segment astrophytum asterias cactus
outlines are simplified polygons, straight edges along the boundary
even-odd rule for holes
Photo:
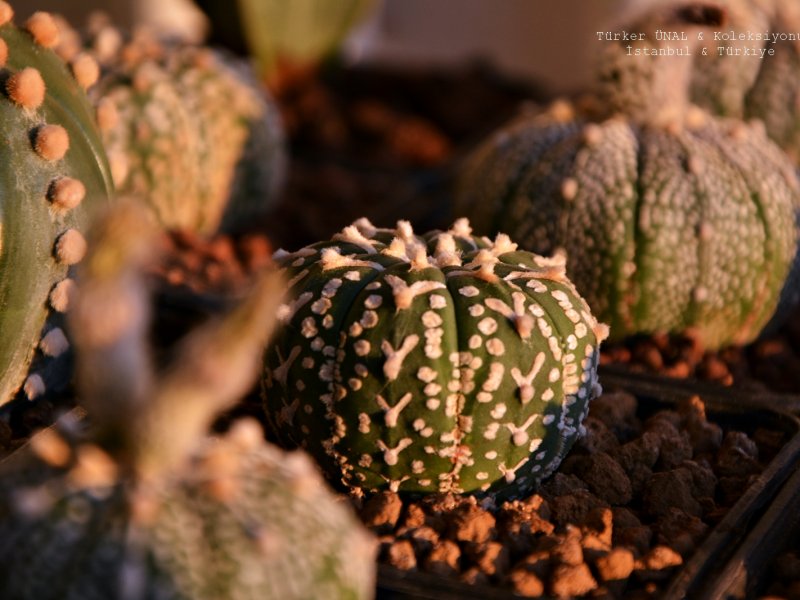
[[[65,63],[49,49],[57,40],[57,31],[52,18],[46,13],[36,13],[19,29],[12,23],[13,11],[8,3],[0,1],[0,88],[0,128],[3,142],[0,146],[0,341],[0,404],[7,402],[23,384],[29,398],[39,397],[50,383],[48,361],[61,357],[69,345],[64,334],[54,321],[44,323],[49,312],[63,312],[68,308],[73,282],[67,277],[69,267],[80,261],[85,251],[85,241],[80,233],[92,206],[105,203],[111,194],[112,187],[110,174],[91,108],[83,90]],[[34,356],[40,370],[26,377]]]
[[[315,456],[332,477],[356,494],[384,488],[405,492],[485,492],[520,495],[556,468],[581,430],[581,422],[596,391],[596,368],[599,343],[607,334],[565,276],[563,260],[522,252],[503,234],[494,241],[472,236],[466,219],[458,221],[450,231],[415,236],[408,222],[399,222],[396,229],[378,229],[362,219],[327,241],[279,257],[291,280],[293,299],[278,312],[285,325],[281,338],[266,352],[265,404],[271,426],[283,443],[301,445]]]
[[[599,318],[609,323],[613,337],[646,332],[680,332],[691,328],[708,348],[754,340],[773,313],[797,245],[794,210],[800,194],[791,162],[767,137],[762,126],[714,117],[687,102],[692,57],[652,54],[666,48],[650,33],[646,41],[631,43],[633,50],[651,51],[650,55],[629,55],[625,45],[609,43],[593,112],[560,101],[544,114],[521,118],[493,135],[474,155],[463,172],[457,209],[490,230],[508,231],[525,247],[544,254],[559,248],[566,250],[568,274]],[[717,11],[696,8],[655,13],[635,31],[685,29],[695,41],[698,33],[691,23],[718,28]]]
[[[223,438],[204,439],[212,418],[239,398],[255,380],[262,349],[275,317],[284,282],[273,274],[264,278],[234,312],[188,335],[166,374],[155,375],[146,352],[148,301],[142,269],[156,243],[141,212],[125,207],[106,219],[88,254],[71,316],[79,368],[79,397],[91,416],[91,432],[46,430],[0,467],[0,597],[19,600],[110,599],[240,600],[245,599],[370,598],[374,591],[374,545],[349,508],[329,492],[311,459],[299,452],[287,453],[265,443],[260,425],[253,421],[238,421]]]
[[[97,108],[97,117],[119,196],[133,197],[145,203],[163,226],[209,234],[219,229],[236,229],[275,207],[287,166],[280,114],[247,65],[212,49],[158,39],[146,30],[139,30],[127,40],[121,31],[101,20],[90,23],[90,34],[84,43],[70,27],[63,25],[65,42],[58,50],[66,57],[94,57],[101,67],[98,81],[89,94]]]

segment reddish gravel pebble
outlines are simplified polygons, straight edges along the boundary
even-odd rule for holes
[[[683,561],[693,554],[714,526],[751,482],[747,479],[763,468],[759,446],[766,444],[772,454],[784,439],[776,432],[762,428],[755,438],[708,422],[703,399],[694,396],[673,409],[644,414],[635,397],[623,392],[609,392],[591,403],[586,438],[575,446],[561,468],[530,497],[496,504],[452,495],[430,496],[411,502],[387,491],[367,501],[361,511],[362,519],[377,533],[387,532],[390,523],[397,523],[382,554],[384,562],[396,566],[402,564],[466,582],[509,589],[518,595],[566,597],[584,596],[646,598],[656,596]],[[711,434],[711,443],[701,441],[699,431]]]

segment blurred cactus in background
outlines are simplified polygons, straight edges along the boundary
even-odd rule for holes
[[[216,36],[235,49],[242,51],[241,40],[243,36],[248,52],[255,58],[259,70],[270,84],[279,85],[281,69],[285,67],[289,69],[311,67],[337,49],[353,26],[375,5],[374,0],[294,0],[236,0],[233,7],[223,0],[196,0],[197,4],[209,15]]]

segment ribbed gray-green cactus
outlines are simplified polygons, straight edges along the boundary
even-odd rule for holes
[[[654,13],[634,30],[650,32],[646,41],[631,44],[633,50],[651,51],[651,55],[630,56],[624,44],[609,44],[592,113],[561,102],[542,115],[521,118],[493,135],[471,158],[461,180],[457,209],[490,230],[509,231],[523,246],[539,253],[566,250],[568,274],[600,319],[608,322],[615,338],[635,333],[692,331],[709,348],[750,341],[757,336],[774,311],[797,244],[794,210],[800,196],[793,166],[782,151],[768,139],[762,126],[714,117],[688,103],[692,57],[652,55],[665,45],[655,41],[652,29],[685,29],[698,45],[698,27],[719,28],[719,10],[695,6]]]
[[[708,44],[709,54],[696,58],[691,91],[693,101],[715,114],[745,119],[758,119],[764,122],[769,136],[797,163],[800,158],[800,86],[797,75],[800,71],[800,52],[797,35],[800,30],[800,5],[793,0],[717,0],[717,4],[724,9],[728,18],[724,32],[726,39]],[[730,39],[729,32],[742,35],[743,39]]]
[[[386,488],[402,492],[486,492],[499,495],[521,495],[553,471],[581,431],[581,422],[596,391],[598,347],[607,334],[565,276],[562,257],[547,258],[521,251],[503,234],[493,240],[473,236],[466,220],[459,220],[450,231],[415,236],[409,222],[399,222],[396,229],[379,229],[362,219],[325,242],[277,256],[290,280],[293,299],[278,311],[285,324],[281,337],[265,354],[264,402],[271,426],[283,443],[302,446],[318,459],[332,479],[357,494]]]
[[[68,273],[70,266],[80,261],[85,251],[85,241],[81,233],[92,207],[105,203],[112,194],[111,177],[92,111],[84,91],[61,59],[49,49],[55,43],[57,33],[53,20],[47,13],[36,13],[19,29],[12,23],[13,9],[5,2],[0,2],[0,88],[0,127],[3,142],[0,146],[0,341],[0,404],[9,401],[21,386],[30,399],[40,396],[50,384],[48,363],[63,355],[69,344],[62,330],[53,319],[44,324],[48,314],[67,311],[73,285]],[[37,370],[29,375],[29,368],[35,357]]]
[[[209,48],[157,39],[146,30],[137,31],[128,40],[114,26],[99,20],[91,24],[85,51],[76,32],[63,24],[66,42],[58,49],[67,57],[93,56],[100,65],[99,81],[90,91],[97,108],[97,116],[119,195],[134,197],[148,205],[156,217],[165,227],[191,230],[206,234],[240,227],[274,207],[285,175],[286,161],[282,124],[277,110],[246,64]]]
[[[757,78],[747,93],[745,100],[745,115],[749,118],[756,118],[763,121],[770,137],[778,143],[796,163],[800,162],[800,76],[800,43],[796,38],[800,30],[800,5],[790,0],[769,0],[770,32],[776,36],[773,42],[763,44],[765,48],[774,50],[774,54],[765,58],[760,66]],[[787,35],[792,35],[796,39],[792,40]]]
[[[223,438],[205,438],[212,417],[235,402],[251,385],[285,285],[274,274],[263,279],[247,299],[230,314],[188,335],[166,374],[155,375],[146,352],[148,299],[141,270],[156,243],[140,207],[124,207],[105,219],[87,257],[71,317],[79,366],[79,397],[91,416],[91,430],[45,430],[0,466],[0,597],[29,600],[109,598],[198,600],[243,599],[370,598],[374,591],[374,543],[358,523],[351,509],[328,491],[310,458],[299,453],[286,453],[266,444],[257,421],[237,421]]]

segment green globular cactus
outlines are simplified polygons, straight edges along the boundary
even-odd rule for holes
[[[629,55],[626,46],[609,44],[596,99],[583,110],[559,101],[546,114],[521,118],[492,136],[474,155],[464,169],[456,205],[459,211],[489,230],[509,231],[524,247],[543,253],[565,249],[570,277],[599,318],[609,323],[614,338],[636,333],[691,331],[708,348],[754,340],[773,313],[797,246],[794,210],[800,193],[792,164],[758,124],[713,117],[687,101],[692,65],[690,57],[651,54],[666,46],[654,42],[653,28],[687,30],[691,39],[699,37],[693,26],[719,28],[718,10],[694,6],[655,13],[635,31],[650,32],[646,40],[632,45],[633,50],[648,50],[651,55]]]
[[[211,234],[219,229],[236,230],[274,208],[285,177],[286,165],[283,131],[278,110],[244,63],[208,48],[158,40],[143,29],[126,41],[117,29],[101,22],[93,25],[87,53],[96,58],[101,67],[100,80],[91,93],[119,196],[132,196],[147,204],[163,226]],[[73,34],[72,43],[61,50],[69,56],[80,51]]]
[[[13,9],[5,2],[0,2],[0,126],[3,142],[0,146],[0,340],[0,404],[8,402],[22,386],[29,399],[39,397],[50,384],[48,363],[61,358],[68,347],[67,340],[55,317],[45,324],[47,317],[67,310],[73,285],[68,276],[69,267],[80,261],[85,251],[85,241],[81,234],[92,207],[105,203],[112,194],[111,176],[92,110],[83,90],[65,63],[49,48],[57,42],[57,31],[52,18],[47,13],[36,13],[19,29],[12,23]],[[33,359],[37,370],[28,375]]]
[[[796,38],[800,32],[800,5],[790,0],[769,0],[771,20],[769,30],[775,35],[774,42],[762,43],[765,48],[774,50],[774,54],[765,56],[761,63],[757,78],[745,96],[745,117],[762,120],[770,137],[778,143],[797,165],[800,160],[800,70],[800,41]],[[793,40],[788,38],[789,35],[795,36]]]
[[[719,28],[726,37],[725,41],[715,40],[713,35],[705,40],[706,54],[697,54],[694,63],[691,86],[691,99],[698,105],[717,115],[735,118],[746,118],[745,96],[754,83],[764,62],[764,58],[743,53],[764,47],[764,41],[748,39],[754,34],[762,36],[768,31],[770,22],[767,4],[775,0],[715,0],[713,4],[724,10],[725,25]],[[675,5],[680,3],[675,0],[669,0]]]
[[[214,415],[231,405],[252,385],[284,286],[279,277],[267,275],[234,312],[187,335],[166,375],[155,375],[147,353],[148,305],[142,266],[148,264],[156,240],[139,206],[128,205],[104,219],[81,274],[76,304],[69,316],[75,333],[80,399],[90,414],[92,429],[65,426],[41,432],[0,467],[0,597],[27,600],[111,598],[196,600],[243,599],[370,598],[374,592],[374,542],[358,523],[350,507],[329,492],[310,458],[298,452],[287,453],[265,443],[260,425],[251,419],[235,422],[225,437],[205,438]]]
[[[800,158],[800,86],[797,75],[800,71],[800,53],[797,36],[800,31],[800,6],[793,0],[718,0],[717,4],[724,9],[728,18],[723,34],[743,35],[743,39],[727,39],[709,44],[709,54],[695,60],[691,91],[693,101],[715,114],[745,119],[758,119],[764,122],[768,135],[797,163]],[[750,54],[742,55],[746,49]]]
[[[399,222],[396,229],[378,229],[362,219],[327,241],[276,256],[290,280],[293,299],[278,312],[286,327],[265,356],[264,400],[270,425],[283,444],[302,446],[318,459],[332,480],[340,482],[355,495],[382,489],[404,492],[486,492],[500,496],[522,495],[555,469],[581,431],[581,424],[597,386],[598,345],[607,333],[566,278],[562,258],[546,258],[518,250],[508,237],[500,234],[494,242],[472,236],[466,219],[458,221],[450,231],[415,236],[408,222]]]
[[[240,47],[244,40],[260,71],[268,80],[278,78],[280,67],[288,64],[294,67],[313,67],[328,55],[337,50],[354,25],[375,6],[375,0],[294,0],[290,2],[279,0],[236,0],[229,2],[218,0],[198,0],[197,4],[208,14],[212,24],[213,33],[231,47]]]

